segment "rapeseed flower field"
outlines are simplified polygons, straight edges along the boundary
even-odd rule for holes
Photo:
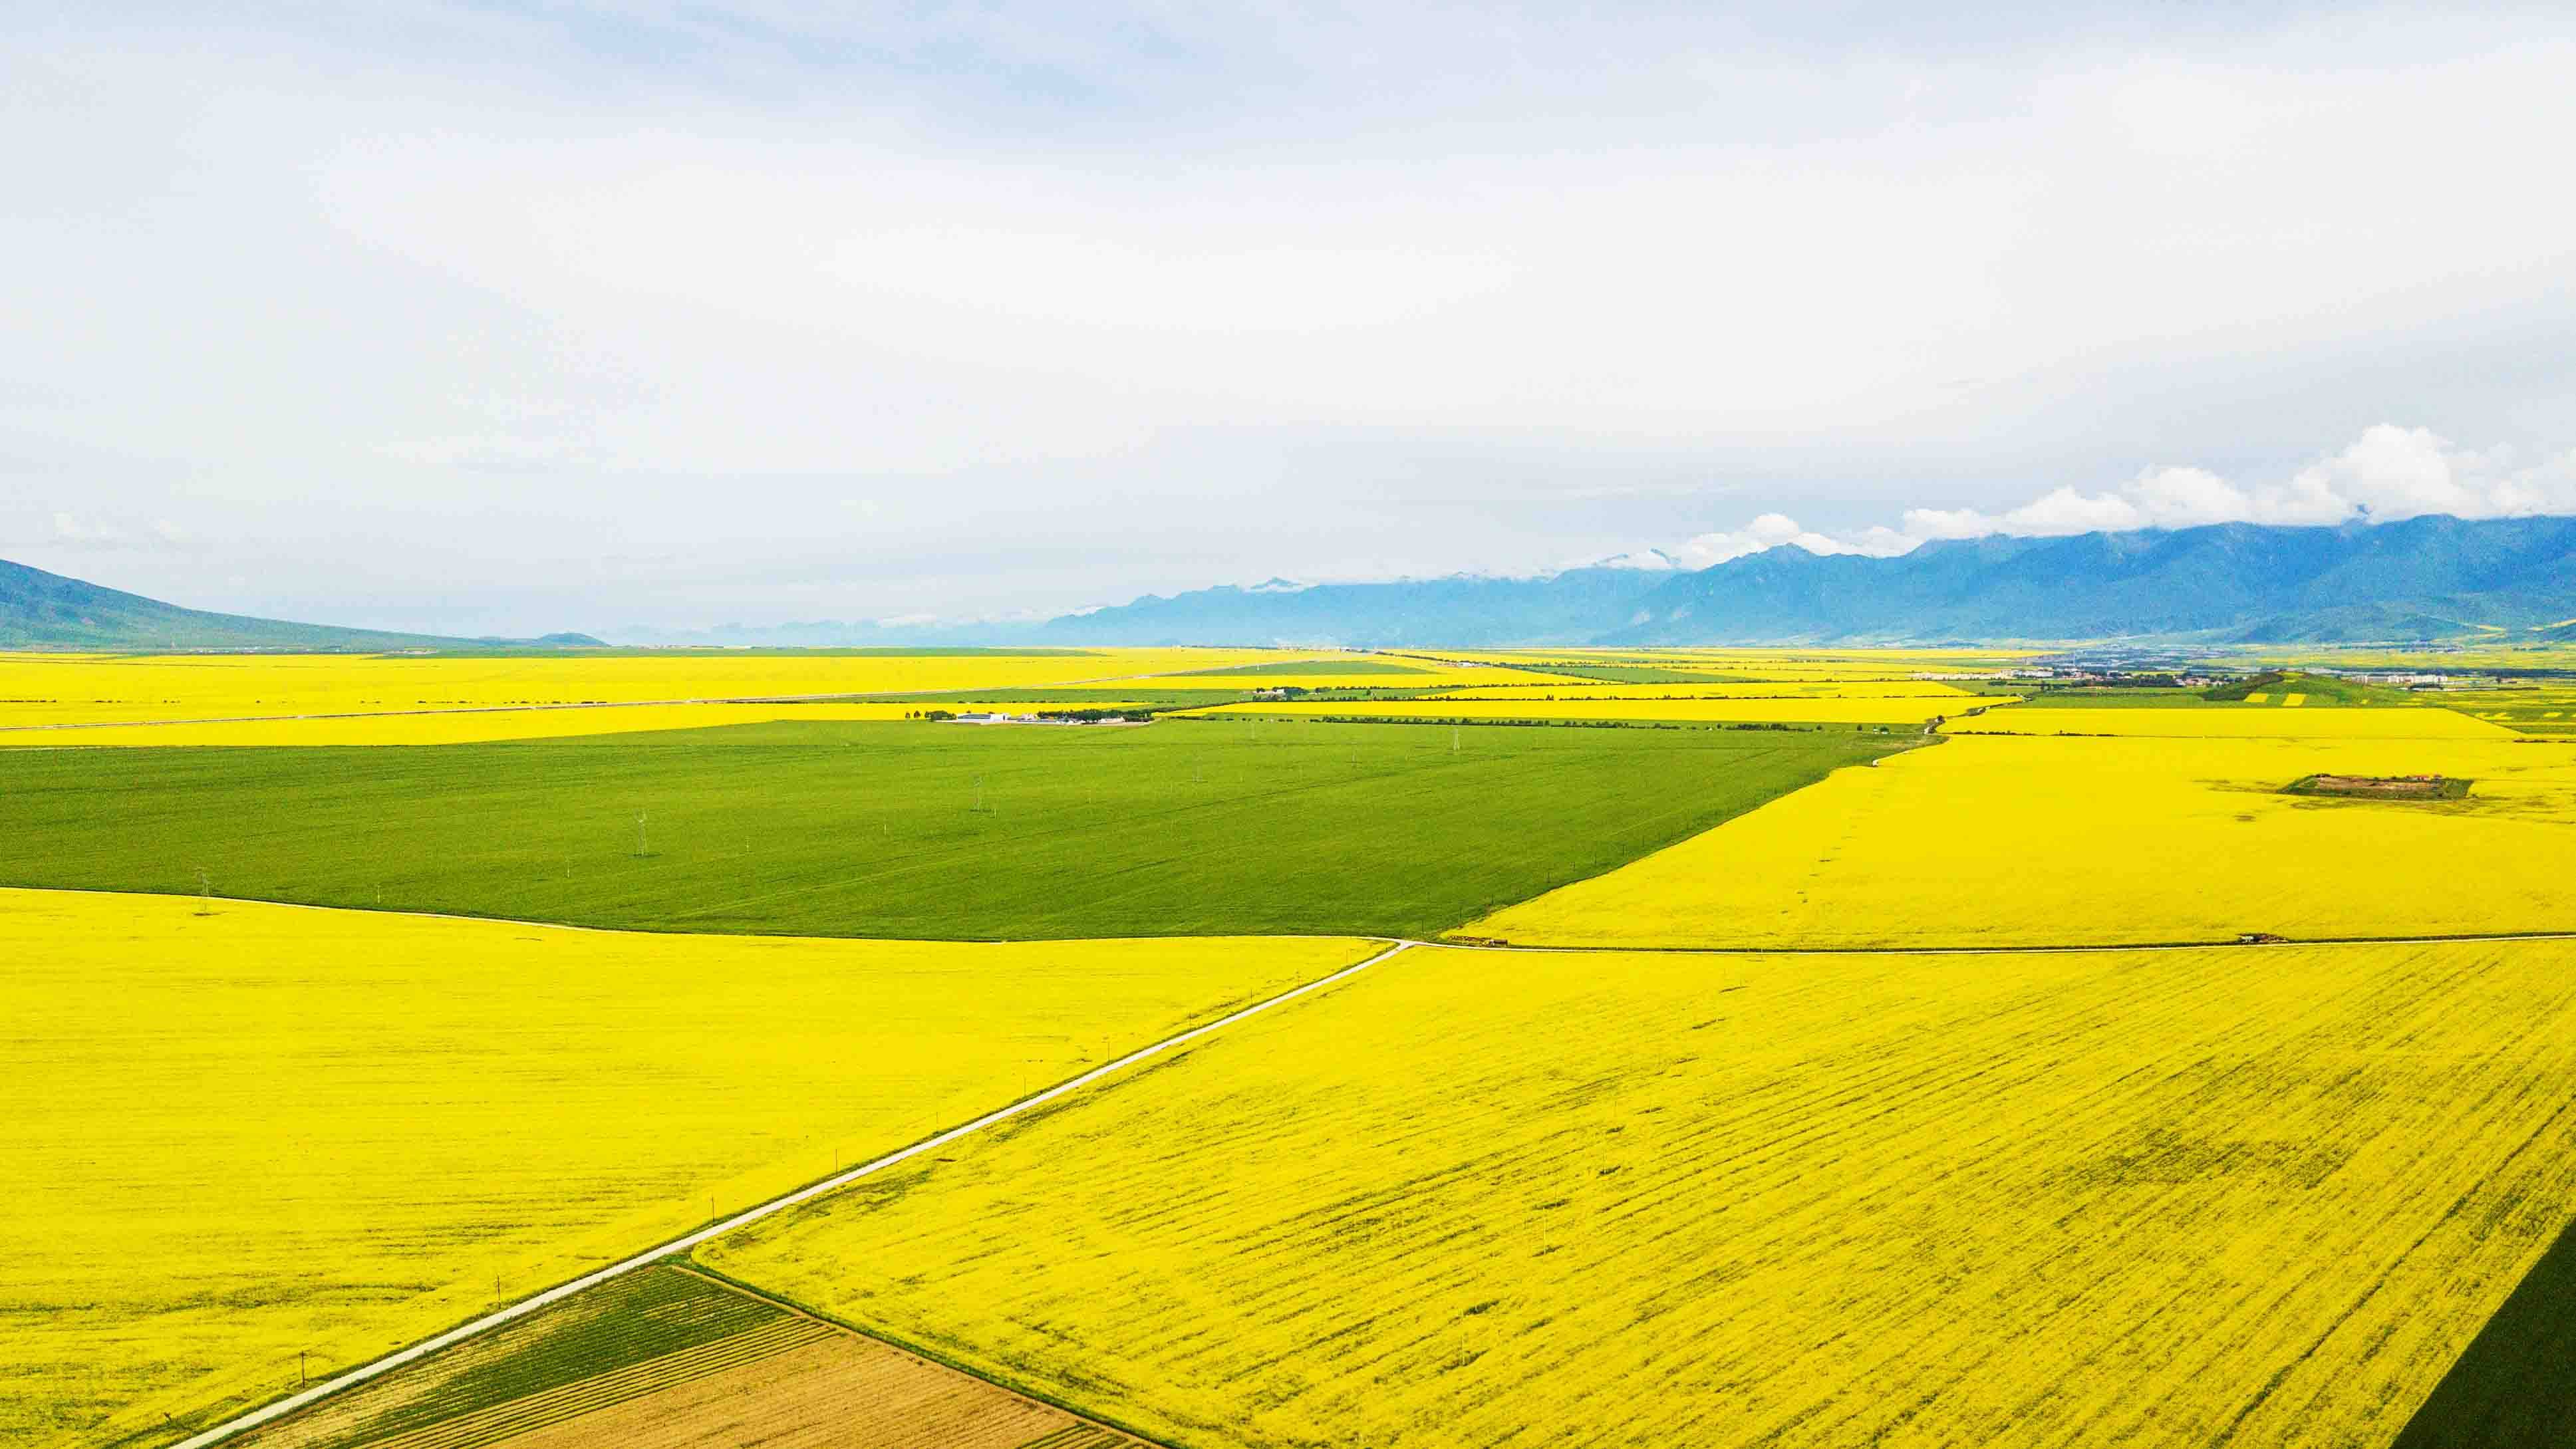
[[[916,716],[932,706],[906,702],[821,701],[760,704],[490,706],[466,709],[322,717],[0,728],[0,748],[203,747],[425,746],[641,733],[787,721],[889,721]],[[977,702],[952,708],[1022,713],[1065,706],[1030,702]],[[1083,708],[1113,708],[1123,702],[1111,697]]]
[[[0,1442],[155,1443],[296,1387],[302,1362],[322,1376],[983,1111],[1180,1028],[1362,958],[1369,943],[1326,938],[963,944],[630,934],[167,897],[0,890],[0,1018],[8,1021],[10,1106],[0,1113],[0,1152],[13,1184],[0,1198],[0,1304]]]
[[[1743,682],[1523,684],[1508,688],[1481,686],[1441,692],[1439,700],[1611,699],[1616,700],[1688,699],[1921,699],[1980,702],[1972,692],[1952,683],[1912,680],[1792,680]]]
[[[2037,657],[2042,651],[2005,649],[1894,648],[1838,650],[1795,647],[1757,647],[1621,649],[1550,649],[1439,651],[1435,657],[1462,662],[1484,662],[1542,669],[1555,662],[1567,666],[1642,666],[1704,670],[1756,680],[1804,678],[1865,680],[1910,678],[1922,674],[1997,674]]]
[[[732,702],[744,699],[1064,687],[1299,659],[1330,662],[1339,655],[1256,650],[1165,648],[1010,652],[767,653],[708,651],[542,655],[0,655],[0,726],[195,720],[541,705]]]
[[[1188,712],[1195,717],[1246,715],[1273,717],[1397,720],[1550,721],[1625,721],[1695,723],[1794,723],[1918,725],[1961,708],[1962,696],[1901,696],[1873,698],[1829,697],[1770,697],[1736,698],[1655,697],[1368,700],[1345,702],[1283,701],[1224,705]],[[2004,703],[2010,696],[1997,696],[1984,703]]]
[[[2134,708],[2051,708],[2024,704],[1948,721],[1942,731],[1951,734],[2078,735],[2170,738],[2503,740],[2512,737],[2509,730],[2451,709],[2424,707],[2265,708],[2266,700],[2249,695],[2247,705],[2182,709]]]
[[[1346,690],[1404,691],[1555,684],[1580,685],[1596,681],[1526,669],[1493,667],[1402,655],[1379,654],[1298,662],[1291,656],[1282,662],[1241,665],[1156,676],[1155,684],[1176,688]],[[1133,682],[1110,677],[1075,687],[1111,690],[1134,687]]]
[[[2576,1210],[2576,1117],[2563,1109],[2576,1058],[2576,945],[2520,942],[1926,957],[1802,957],[1411,951],[1340,989],[1207,1040],[1165,1070],[1107,1087],[1031,1125],[732,1235],[700,1251],[725,1272],[1182,1443],[1386,1448],[1550,1443],[1784,1449],[2385,1444]]]
[[[2335,710],[2285,716],[2298,724],[2416,714],[2456,720],[2484,737],[2196,738],[2174,736],[2030,738],[1968,734],[1850,769],[1643,859],[1491,914],[1462,933],[1530,943],[1608,946],[1990,946],[2231,940],[2245,931],[2318,938],[2563,930],[2576,920],[2576,751],[2511,735],[2442,710]],[[2437,802],[2330,800],[2281,794],[2284,786],[2316,772],[2382,776],[2428,773],[2475,781],[2468,799]],[[2169,711],[2178,718],[2280,717],[2278,711]],[[2148,711],[2081,710],[2083,716],[2117,723]]]

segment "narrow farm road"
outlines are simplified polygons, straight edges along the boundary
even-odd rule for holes
[[[256,1408],[180,1441],[173,1449],[204,1449],[311,1403],[377,1377],[461,1341],[499,1327],[566,1298],[679,1253],[1028,1112],[1227,1027],[1338,984],[1409,950],[1417,943],[1399,940],[1365,959],[1139,1049],[951,1129],[754,1207],[512,1304],[290,1396]]]

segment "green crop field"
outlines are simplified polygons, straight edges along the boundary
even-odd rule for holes
[[[1657,849],[1901,742],[1854,732],[1496,728],[1213,721],[1096,729],[800,722],[652,734],[417,748],[28,750],[0,757],[0,884],[171,892],[213,893],[316,904],[412,909],[653,929],[976,939],[1242,933],[1430,934]]]
[[[788,1317],[774,1306],[671,1267],[658,1265],[602,1285],[459,1348],[433,1356],[413,1369],[334,1401],[325,1426],[305,1422],[244,1439],[244,1449],[292,1443],[296,1449],[335,1449],[368,1444],[665,1355],[742,1335]]]

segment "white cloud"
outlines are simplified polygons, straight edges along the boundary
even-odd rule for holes
[[[2144,471],[2128,489],[2145,513],[2172,527],[2244,518],[2247,501],[2243,491],[2204,468],[2167,466]]]
[[[1618,555],[1600,561],[1600,566],[1651,569],[1697,569],[1782,546],[1794,546],[1816,555],[1860,554],[1890,556],[1907,552],[1922,540],[1879,525],[1851,535],[1834,535],[1806,528],[1787,515],[1775,512],[1760,515],[1737,531],[1700,533],[1671,551],[1656,549]]]
[[[2549,492],[2532,471],[2512,472],[2504,450],[2483,453],[2460,449],[2428,429],[2375,425],[2340,453],[2302,470],[2291,484],[2311,497],[2339,501],[2351,512],[2392,519],[2438,512],[2470,517],[2537,511]]]
[[[2330,525],[2353,521],[2376,523],[2434,514],[2476,518],[2576,512],[2576,449],[2516,469],[2509,449],[2466,450],[2428,429],[2373,425],[2347,447],[2300,469],[2286,480],[2242,486],[2202,467],[2171,465],[2150,467],[2113,491],[2089,493],[2063,485],[2011,510],[1913,508],[1905,511],[1901,528],[1874,526],[1855,534],[1830,537],[1805,530],[1780,513],[1764,514],[1738,532],[1699,534],[1672,559],[1676,566],[1700,567],[1791,543],[1817,554],[1857,552],[1892,557],[1927,541],[1996,535],[2049,536],[2242,522],[2277,525]]]
[[[1892,557],[1909,552],[1923,541],[1900,530],[1881,525],[1873,525],[1841,540],[1845,551],[1875,557]]]
[[[57,506],[146,540],[151,517],[185,525],[190,548],[118,547],[116,583],[212,607],[469,632],[1059,607],[1231,578],[1516,572],[1681,536],[1671,481],[1724,474],[1780,480],[1691,547],[1622,562],[1667,567],[1770,546],[1893,552],[1929,536],[2244,517],[2304,521],[2439,505],[2528,511],[2568,486],[2403,436],[2299,468],[2126,476],[2147,459],[2285,458],[2366,418],[2402,417],[2459,437],[2554,443],[2576,425],[2564,358],[2576,341],[2576,190],[2543,184],[2576,121],[2576,36],[2548,9],[2229,13],[2168,28],[2069,9],[1773,6],[1764,22],[1673,3],[1580,8],[1038,6],[820,7],[783,0],[575,0],[538,6],[356,6],[384,23],[323,23],[317,6],[58,6],[0,40],[0,226],[16,264],[1,276],[0,540],[75,564],[112,546],[49,528]],[[1737,524],[1773,507],[1801,520],[1785,533]]]
[[[1809,535],[1791,518],[1775,512],[1758,516],[1740,530],[1700,534],[1686,541],[1675,553],[1683,567],[1697,568],[1764,551],[1784,544],[1800,542]]]
[[[1629,569],[1645,571],[1668,571],[1684,567],[1674,556],[1660,549],[1648,549],[1613,555],[1574,566]]]

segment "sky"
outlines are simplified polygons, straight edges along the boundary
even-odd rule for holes
[[[2576,209],[2562,152],[2576,125],[2576,20],[2558,5],[2447,15],[2368,7],[1832,4],[1515,6],[827,5],[788,0],[17,4],[0,51],[0,556],[203,608],[458,634],[1036,616],[1217,583],[1548,571],[1595,561],[1691,568],[1772,545],[1882,552],[1978,533],[2576,511]]]

